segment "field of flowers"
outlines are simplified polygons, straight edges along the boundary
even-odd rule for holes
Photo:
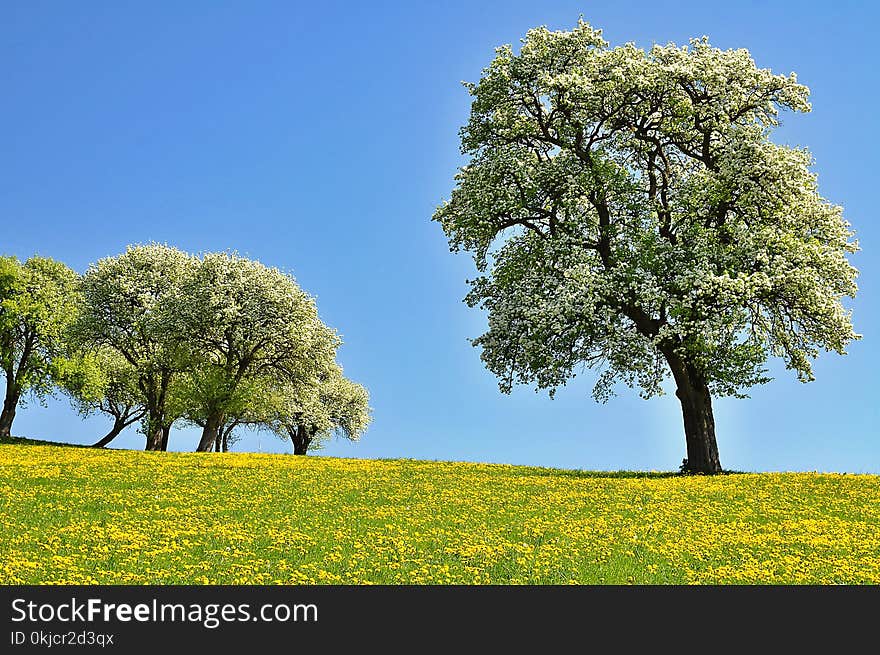
[[[250,583],[254,584],[343,583],[439,584],[460,583],[880,583],[880,476],[825,474],[742,474],[708,478],[650,474],[604,474],[496,465],[399,460],[383,461],[249,454],[202,454],[120,451],[14,444],[0,447],[0,583]]]

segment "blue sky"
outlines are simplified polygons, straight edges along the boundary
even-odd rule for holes
[[[78,270],[135,242],[161,241],[192,251],[231,249],[292,272],[317,301],[323,319],[342,333],[345,343],[339,355],[348,375],[370,388],[375,421],[361,443],[332,442],[321,455],[505,462],[589,469],[676,469],[685,453],[679,406],[673,394],[645,402],[627,388],[604,406],[588,398],[595,376],[588,370],[551,399],[524,387],[505,397],[466,339],[480,335],[486,319],[460,302],[474,268],[466,255],[451,255],[431,212],[449,194],[460,158],[457,132],[468,116],[469,98],[459,81],[475,81],[499,44],[515,43],[534,25],[568,30],[581,14],[615,45],[631,40],[644,47],[706,34],[717,47],[748,47],[760,66],[797,76],[812,89],[813,114],[788,117],[776,140],[811,148],[824,197],[843,205],[863,248],[852,260],[862,273],[854,307],[856,330],[864,335],[846,357],[822,355],[815,367],[818,380],[805,386],[776,364],[774,382],[754,390],[752,399],[715,402],[721,464],[737,470],[812,470],[880,473],[877,328],[880,237],[875,216],[879,141],[875,123],[880,93],[874,30],[880,11],[867,2],[505,2],[76,2],[0,2],[0,252],[25,258],[36,253],[61,259]],[[109,427],[103,418],[81,421],[63,399],[21,410],[14,433],[80,443],[92,442]],[[242,439],[242,449],[285,451],[290,446],[266,434]],[[198,438],[193,430],[175,430],[170,448],[190,451]],[[140,449],[144,437],[131,430],[115,443]]]

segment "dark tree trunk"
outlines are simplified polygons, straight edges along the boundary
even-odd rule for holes
[[[112,428],[107,434],[92,446],[95,448],[103,448],[119,435],[128,424],[124,420],[116,419]]]
[[[139,384],[145,395],[147,419],[145,424],[146,440],[145,451],[162,451],[165,439],[164,426],[165,422],[164,411],[164,392],[161,388],[157,391],[154,379],[142,379]]]
[[[722,473],[715,432],[715,427],[711,399],[708,387],[704,384],[683,389],[679,387],[676,392],[681,402],[684,422],[688,456],[686,470],[693,473],[713,474]]]
[[[295,426],[297,427],[287,429],[293,445],[293,455],[306,455],[311,441],[306,429],[302,426]]]
[[[677,386],[676,395],[681,402],[687,448],[687,461],[683,468],[689,473],[717,474],[722,472],[717,446],[710,390],[703,376],[692,366],[684,362],[673,352],[666,355]]]
[[[20,392],[15,383],[10,381],[10,377],[7,375],[7,384],[2,413],[0,413],[0,439],[9,439],[11,436],[11,430],[20,396]]]
[[[196,451],[199,452],[210,452],[215,443],[218,439],[220,435],[220,431],[223,421],[223,412],[215,412],[208,416],[204,426],[202,435]]]
[[[214,452],[221,452],[221,435],[219,431],[214,442],[214,446],[213,448]]]
[[[164,435],[164,429],[158,422],[148,421],[149,431],[147,435],[146,446],[145,450],[152,451],[159,451],[163,449]]]
[[[144,375],[139,381],[139,386],[146,399],[146,411],[147,415],[146,428],[147,437],[145,450],[163,451],[167,450],[171,426],[167,419],[166,412],[166,403],[167,391],[171,381],[172,375],[170,371],[164,369],[157,380],[154,374]]]

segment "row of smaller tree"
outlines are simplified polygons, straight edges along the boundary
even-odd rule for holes
[[[367,389],[347,379],[335,358],[341,338],[319,319],[314,300],[286,273],[232,253],[211,253],[195,256],[164,244],[131,246],[123,254],[98,261],[81,276],[60,262],[37,256],[22,262],[13,257],[0,257],[0,359],[7,387],[0,424],[0,438],[9,438],[16,409],[27,396],[41,400],[58,390],[69,396],[80,415],[105,414],[113,421],[110,431],[93,445],[104,447],[126,428],[137,423],[145,437],[147,450],[167,450],[171,428],[177,422],[202,427],[197,451],[226,451],[235,440],[240,426],[267,430],[292,443],[295,454],[305,454],[333,434],[356,441],[370,422]]]

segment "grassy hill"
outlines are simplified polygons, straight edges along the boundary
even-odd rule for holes
[[[20,442],[0,446],[0,583],[657,583],[880,583],[880,476],[825,474],[740,474],[708,478],[655,474],[603,474],[513,466],[400,460],[380,461],[251,454],[156,453],[75,448]]]

